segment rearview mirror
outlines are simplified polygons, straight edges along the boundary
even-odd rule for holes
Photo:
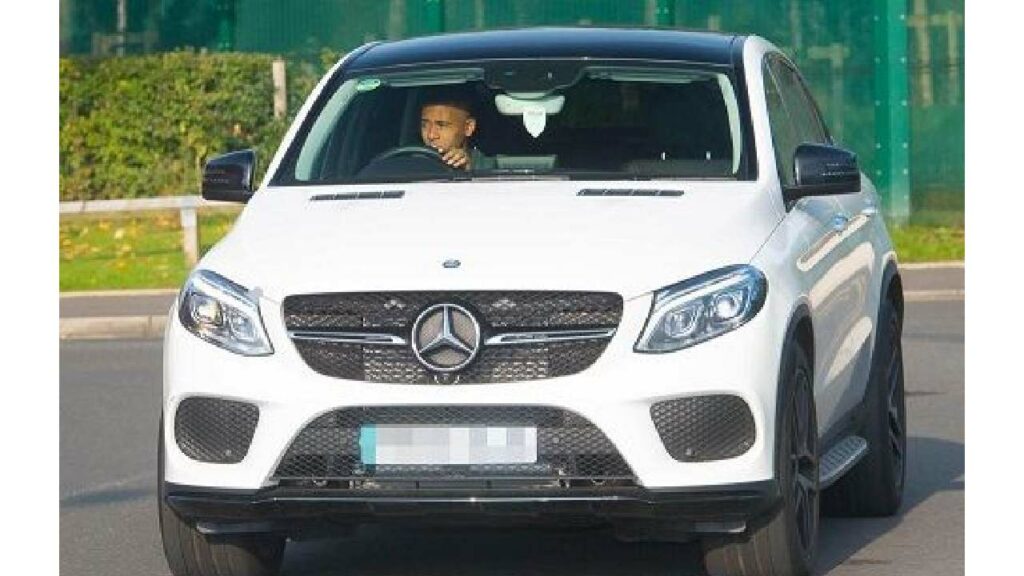
[[[784,195],[787,205],[805,196],[832,195],[855,193],[860,191],[860,172],[856,155],[852,152],[838,147],[827,145],[805,143],[798,146],[794,155],[794,176],[796,184],[784,188]]]
[[[254,193],[253,181],[256,169],[256,155],[253,149],[240,150],[211,158],[206,164],[203,172],[202,189],[202,197],[207,200],[247,203]]]

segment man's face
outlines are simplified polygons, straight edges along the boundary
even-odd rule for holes
[[[443,152],[456,148],[465,148],[466,139],[473,134],[476,125],[474,120],[467,111],[456,106],[445,104],[431,104],[423,107],[421,114],[421,136],[424,144]]]

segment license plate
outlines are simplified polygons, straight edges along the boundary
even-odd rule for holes
[[[537,459],[537,431],[535,427],[449,426],[379,425],[366,425],[361,428],[359,441],[362,463],[369,465],[458,465],[535,463]]]

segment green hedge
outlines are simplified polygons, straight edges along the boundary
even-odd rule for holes
[[[250,54],[175,52],[156,55],[100,59],[88,58],[61,58],[60,64],[60,200],[77,200],[193,194],[199,191],[202,166],[207,158],[228,151],[251,147],[256,148],[262,173],[285,132],[290,119],[274,120],[271,55]],[[293,115],[336,54],[325,53],[320,63],[288,63],[287,70],[289,100],[288,115]]]

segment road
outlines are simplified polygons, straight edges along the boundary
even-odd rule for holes
[[[168,576],[159,543],[154,499],[156,430],[160,401],[161,344],[158,340],[61,341],[60,350],[60,567],[62,576]],[[837,576],[877,574],[936,576],[964,574],[964,300],[908,303],[904,339],[909,430],[908,484],[902,515],[888,519],[823,519],[818,573]],[[690,544],[621,544],[604,531],[472,530],[421,530],[373,526],[350,538],[288,545],[283,572],[284,576],[397,575],[523,575],[696,575],[701,573],[696,548]]]

